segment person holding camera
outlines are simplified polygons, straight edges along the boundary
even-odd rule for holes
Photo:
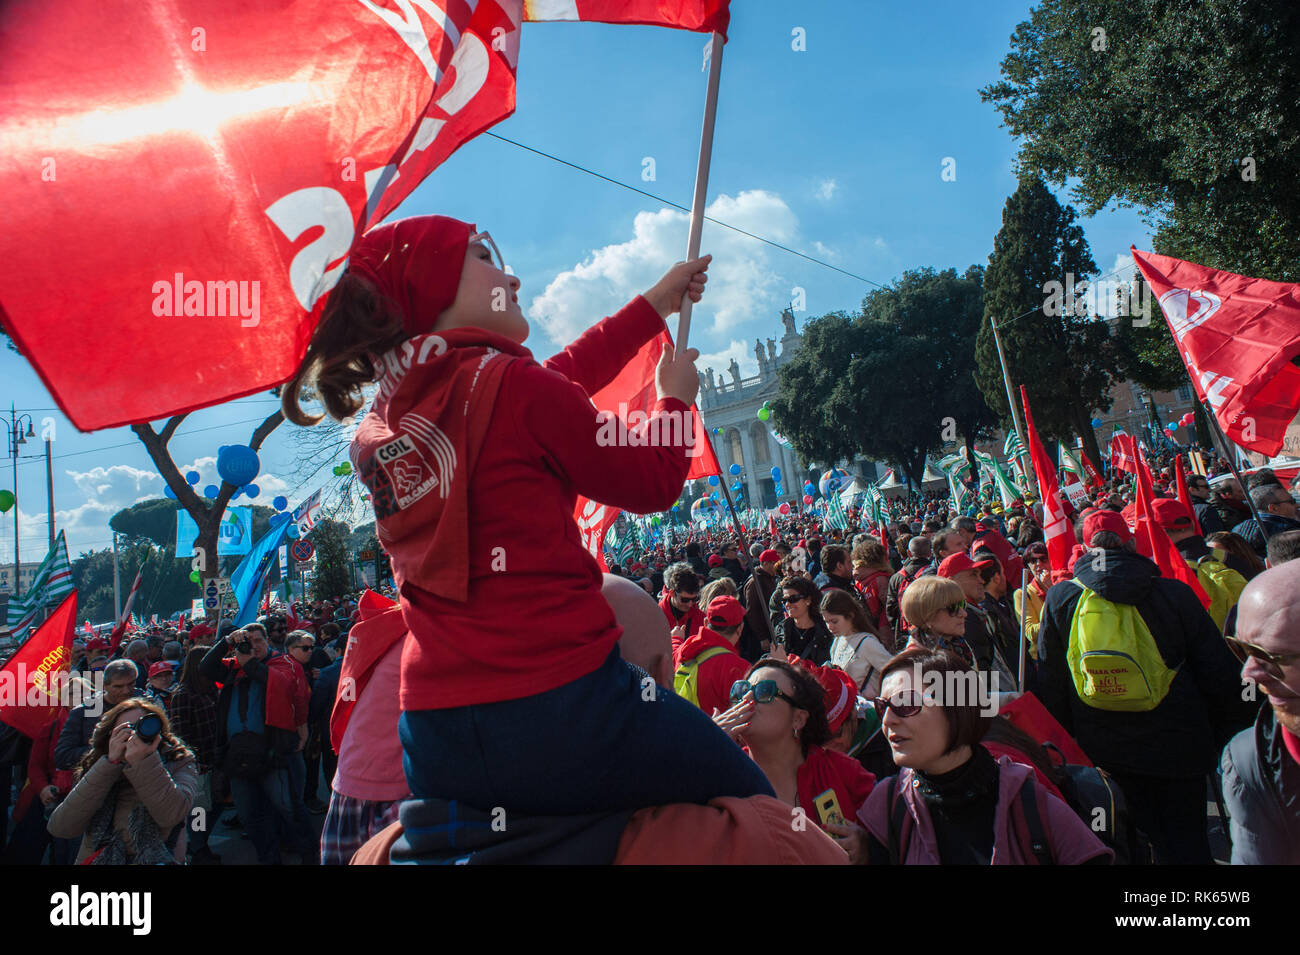
[[[203,658],[199,672],[222,687],[217,701],[218,761],[228,780],[235,805],[261,865],[279,865],[281,836],[301,853],[305,862],[316,862],[319,847],[300,797],[301,775],[295,792],[294,769],[307,738],[309,691],[300,667],[270,649],[265,627],[255,622],[219,638]]]
[[[113,865],[134,864],[144,865],[183,864],[186,850],[186,822],[198,788],[197,763],[193,753],[171,733],[165,712],[155,702],[133,697],[111,708],[96,725],[90,749],[79,766],[77,783],[50,815],[47,828],[54,838],[82,838],[77,864]]]

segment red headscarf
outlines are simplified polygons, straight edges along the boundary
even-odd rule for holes
[[[414,335],[430,332],[437,319],[455,300],[470,238],[476,231],[475,225],[444,216],[416,216],[377,226],[364,234],[353,249],[348,260],[348,270],[367,279],[399,309],[407,333]]]

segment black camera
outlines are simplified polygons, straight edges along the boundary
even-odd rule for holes
[[[161,732],[163,727],[163,721],[157,714],[148,713],[135,723],[134,729],[135,735],[144,743],[148,744],[153,742]]]
[[[251,654],[253,650],[251,643],[248,639],[245,639],[240,642],[235,644],[234,648],[236,652],[247,655]]]

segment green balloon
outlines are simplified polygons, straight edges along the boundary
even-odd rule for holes
[[[758,410],[757,416],[759,419],[766,422],[770,419],[770,412],[767,407],[763,407]]]
[[[16,499],[13,493],[7,490],[0,490],[0,513],[6,512],[14,506]]]
[[[194,583],[198,584],[201,578],[199,572],[196,570],[191,572],[190,576],[190,580]]]

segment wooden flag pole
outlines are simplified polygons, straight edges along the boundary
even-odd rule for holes
[[[699,257],[713,141],[723,47],[723,37],[715,32],[711,39],[709,74],[696,177],[691,213],[686,261],[690,261]],[[675,347],[680,352],[688,347],[691,316],[693,304],[688,294],[684,294],[681,305]]]

